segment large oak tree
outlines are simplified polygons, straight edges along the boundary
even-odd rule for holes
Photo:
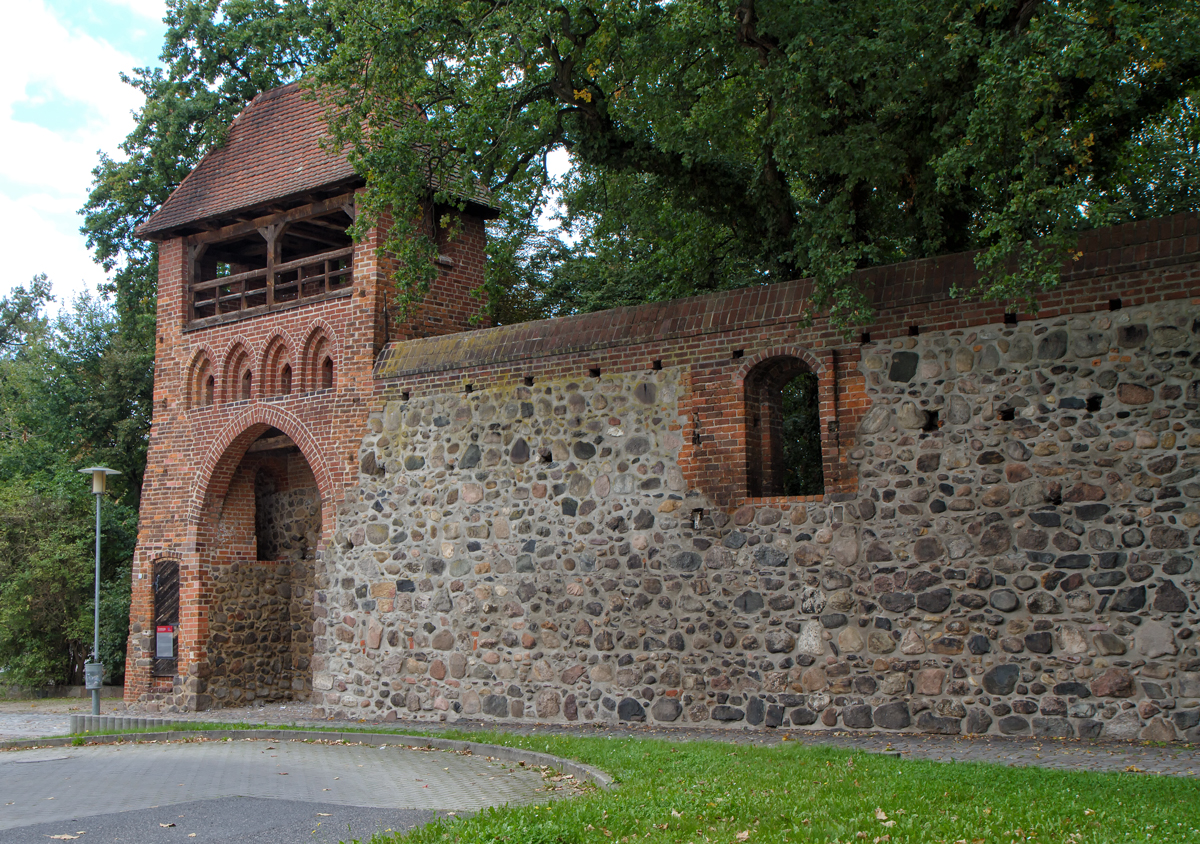
[[[373,208],[403,209],[400,219],[416,220],[414,201],[431,171],[447,202],[484,188],[509,212],[508,282],[537,283],[582,308],[813,274],[818,282],[815,304],[844,325],[870,318],[865,299],[847,280],[855,268],[954,251],[981,249],[982,296],[1023,299],[1054,282],[1076,232],[1087,227],[1197,207],[1195,89],[1200,63],[1200,7],[1195,0],[1132,3],[1125,0],[915,0],[903,3],[849,0],[332,0],[342,44],[315,77],[339,93],[340,124],[373,188]],[[568,149],[576,166],[566,183],[566,216],[574,237],[541,246],[527,221],[548,197],[547,154],[559,146]],[[412,224],[398,226],[394,246],[416,261]]]

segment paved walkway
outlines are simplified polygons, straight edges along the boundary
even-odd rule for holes
[[[811,731],[726,730],[627,726],[613,728],[583,725],[495,724],[462,720],[445,726],[434,722],[390,723],[386,727],[436,733],[441,730],[499,729],[521,733],[646,737],[680,741],[713,740],[755,744],[769,744],[788,740],[898,754],[903,758],[952,762],[977,762],[1105,772],[1122,771],[1183,776],[1200,776],[1200,747],[1184,745],[1151,746],[1136,742],[990,737],[937,736],[920,734],[852,734]],[[283,704],[161,716],[180,720],[275,725],[298,725],[342,729],[372,724],[314,719],[307,703]],[[13,704],[0,704],[0,738],[27,738],[37,735],[66,735],[69,712],[90,712],[75,701],[56,708],[48,702],[29,712]],[[103,701],[104,714],[118,714],[121,703]]]
[[[274,830],[273,842],[324,840],[322,826],[333,841],[352,835],[367,839],[377,829],[406,828],[448,812],[473,812],[492,805],[534,802],[549,797],[540,771],[465,754],[392,746],[374,747],[292,741],[230,740],[77,747],[55,747],[0,753],[0,842],[42,840],[44,835],[78,835],[92,827],[86,840],[95,840],[97,829],[122,832],[121,841],[187,840],[193,831],[197,840],[222,840],[222,828],[244,841],[256,829]],[[391,813],[341,813],[360,821],[349,833],[338,808],[384,808]],[[292,828],[298,837],[280,836],[282,828]]]

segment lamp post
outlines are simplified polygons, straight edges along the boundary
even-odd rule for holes
[[[99,715],[100,711],[99,701],[103,675],[103,667],[100,661],[99,648],[100,639],[99,628],[100,582],[100,508],[101,496],[105,493],[107,476],[121,474],[117,471],[105,467],[96,466],[77,470],[82,474],[92,474],[92,491],[96,500],[95,513],[96,518],[95,539],[94,625],[94,644],[91,662],[85,663],[85,688],[91,691],[93,715]]]

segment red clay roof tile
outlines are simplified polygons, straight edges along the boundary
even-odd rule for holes
[[[258,208],[273,201],[324,188],[361,181],[344,155],[332,154],[322,147],[322,140],[328,137],[322,102],[305,96],[298,82],[262,93],[253,99],[231,124],[225,144],[208,152],[159,209],[136,230],[140,236],[158,240],[175,230],[192,224]]]

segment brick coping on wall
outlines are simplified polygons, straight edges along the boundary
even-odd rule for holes
[[[812,286],[810,278],[709,294],[428,338],[390,342],[377,357],[374,373],[377,381],[427,373],[446,372],[647,343],[663,343],[798,320],[803,316]],[[1078,261],[1064,265],[1061,285],[1040,295],[1038,318],[1105,309],[1112,298],[1101,290],[1081,292],[1083,281],[1164,268],[1191,261],[1200,250],[1200,216],[1185,214],[1097,230],[1080,235]],[[904,333],[894,319],[920,304],[955,301],[959,307],[923,329],[934,330],[1001,322],[1009,305],[953,297],[954,288],[969,289],[980,278],[975,263],[976,251],[905,262],[861,271],[856,276],[862,288],[869,289],[878,314],[875,324],[862,328],[878,340]],[[847,345],[848,337],[829,328],[826,319],[818,317],[808,334],[821,338],[823,346]],[[1127,306],[1162,298],[1149,289],[1133,293],[1123,289]]]

